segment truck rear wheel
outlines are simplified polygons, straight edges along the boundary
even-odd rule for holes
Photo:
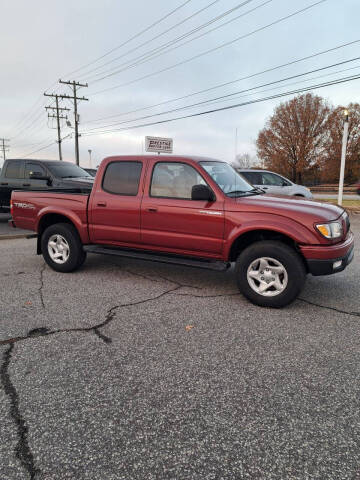
[[[295,250],[281,242],[268,240],[270,241],[260,241],[246,248],[239,256],[236,263],[236,271],[238,287],[242,294],[254,304],[265,307],[273,307],[278,308],[286,306],[296,299],[303,287],[305,281],[306,275],[305,267],[301,258]]]
[[[86,252],[82,249],[82,244],[77,231],[74,226],[66,223],[59,223],[50,226],[45,230],[42,236],[41,241],[42,254],[47,264],[54,270],[65,273],[74,271],[82,265],[86,258]]]

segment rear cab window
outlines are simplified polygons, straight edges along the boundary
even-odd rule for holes
[[[66,162],[48,162],[47,167],[52,174],[57,178],[63,179],[80,178],[93,178],[87,172],[77,165]]]
[[[6,168],[5,174],[5,178],[8,178],[19,179],[23,178],[23,161],[18,161],[13,160],[15,161],[8,161]]]
[[[138,193],[142,169],[142,162],[132,161],[113,161],[107,165],[103,178],[102,184],[102,188],[105,192],[117,195],[130,196],[137,196]]]

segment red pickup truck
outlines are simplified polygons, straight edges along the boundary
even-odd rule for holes
[[[251,185],[227,163],[207,158],[179,156],[115,156],[104,159],[98,171],[90,194],[59,191],[43,192],[13,192],[11,201],[12,225],[37,232],[37,253],[42,254],[50,267],[61,272],[71,272],[83,264],[87,252],[109,254],[219,270],[228,268],[235,261],[235,272],[239,289],[251,301],[260,306],[282,307],[294,300],[303,286],[307,274],[324,275],[342,271],[353,259],[354,240],[347,213],[340,207],[302,199],[268,195]]]

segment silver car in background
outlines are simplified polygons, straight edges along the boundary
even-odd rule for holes
[[[247,179],[254,186],[262,189],[267,193],[302,197],[312,199],[313,196],[310,190],[306,187],[293,183],[288,179],[274,172],[264,170],[248,169],[238,169],[236,170]]]

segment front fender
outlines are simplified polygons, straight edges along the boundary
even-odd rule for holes
[[[288,237],[298,244],[309,245],[320,243],[315,233],[311,232],[307,227],[296,221],[290,218],[284,217],[278,215],[266,214],[242,213],[241,218],[241,223],[239,223],[238,211],[232,219],[231,212],[227,212],[225,238],[227,238],[224,253],[224,258],[229,258],[232,245],[240,236],[252,231],[270,231],[278,233]]]

